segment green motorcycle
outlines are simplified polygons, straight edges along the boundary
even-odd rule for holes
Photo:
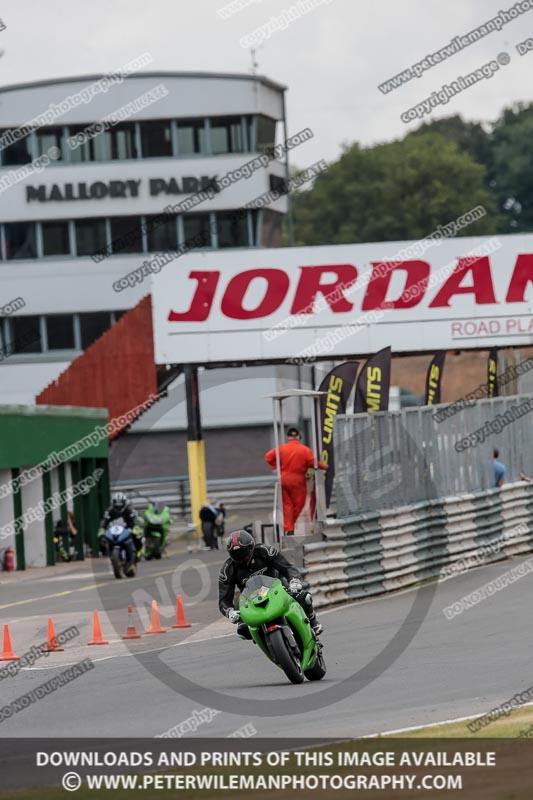
[[[151,560],[151,558],[160,559],[165,548],[169,527],[170,529],[171,521],[169,507],[160,502],[150,502],[143,516],[144,530],[144,556],[146,560]]]
[[[239,608],[241,620],[248,625],[252,638],[268,658],[281,668],[292,683],[298,684],[303,682],[305,677],[311,681],[321,680],[326,675],[326,666],[322,650],[323,646],[314,634],[303,608],[285,589],[279,578],[273,578],[260,574],[253,574],[248,580],[240,595]]]

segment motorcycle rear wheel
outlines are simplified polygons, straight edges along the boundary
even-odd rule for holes
[[[286,643],[281,630],[277,629],[269,634],[269,641],[270,647],[275,657],[276,661],[281,667],[288,679],[295,684],[301,684],[304,680],[304,674],[299,663],[288,647]]]
[[[118,548],[115,548],[112,552],[110,557],[115,578],[120,580],[123,576],[123,566],[121,557]]]

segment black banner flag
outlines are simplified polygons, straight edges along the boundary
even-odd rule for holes
[[[489,353],[488,360],[487,387],[488,391],[487,396],[490,398],[499,396],[498,367],[498,347],[492,347]]]
[[[383,349],[368,359],[359,376],[356,387],[354,405],[354,413],[382,411],[388,410],[389,400],[391,368],[391,346]]]
[[[320,398],[320,426],[319,430],[320,460],[327,464],[328,468],[325,475],[325,484],[326,504],[329,505],[335,472],[333,446],[333,421],[336,415],[345,413],[348,399],[356,378],[359,362],[355,361],[348,361],[337,366],[326,375],[317,390],[328,393]]]
[[[442,376],[446,355],[446,351],[438,351],[435,354],[429,366],[426,377],[425,400],[425,405],[435,405],[441,403],[441,388]]]

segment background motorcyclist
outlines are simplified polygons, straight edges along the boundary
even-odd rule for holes
[[[200,507],[199,516],[201,521],[202,533],[204,540],[204,550],[211,550],[218,549],[218,542],[216,534],[216,527],[217,523],[223,513],[219,507],[207,499],[205,503]]]
[[[142,517],[144,526],[145,542],[150,532],[150,527],[154,522],[153,516],[157,517],[155,524],[161,527],[161,536],[160,551],[163,552],[166,546],[168,533],[171,525],[170,509],[162,502],[160,501],[150,502]],[[145,550],[147,550],[147,546],[145,543]]]
[[[111,504],[105,513],[100,525],[98,536],[99,546],[102,553],[107,554],[107,545],[104,536],[105,531],[114,520],[123,519],[127,528],[131,529],[138,560],[142,552],[142,541],[140,529],[137,526],[137,515],[132,506],[128,503],[128,499],[126,494],[122,492],[117,492],[112,495]]]
[[[54,532],[54,543],[56,547],[57,559],[68,562],[75,558],[73,543],[73,539],[78,532],[75,526],[73,512],[69,510],[67,514],[66,524],[62,519],[57,520]]]
[[[303,589],[302,577],[297,567],[289,562],[276,547],[270,545],[256,544],[252,535],[242,529],[230,534],[227,543],[228,556],[219,573],[219,607],[222,614],[228,617],[231,623],[238,624],[237,634],[251,639],[247,624],[240,621],[240,612],[234,608],[234,595],[237,587],[242,591],[248,578],[254,573],[261,570],[266,576],[279,578],[289,592],[303,608],[316,635],[320,634],[323,629],[316,617],[310,593]]]

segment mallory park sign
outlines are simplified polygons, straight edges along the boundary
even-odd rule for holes
[[[143,183],[143,179],[131,179],[129,180],[118,180],[72,183],[32,186],[26,186],[26,199],[28,203],[35,201],[39,202],[76,201],[101,200],[107,198],[137,198]],[[172,178],[168,180],[161,178],[154,178],[148,179],[148,194],[153,197],[161,195],[170,195],[191,194],[211,187],[215,192],[219,191],[216,180],[216,176],[204,176],[196,177],[186,176],[179,179]]]

